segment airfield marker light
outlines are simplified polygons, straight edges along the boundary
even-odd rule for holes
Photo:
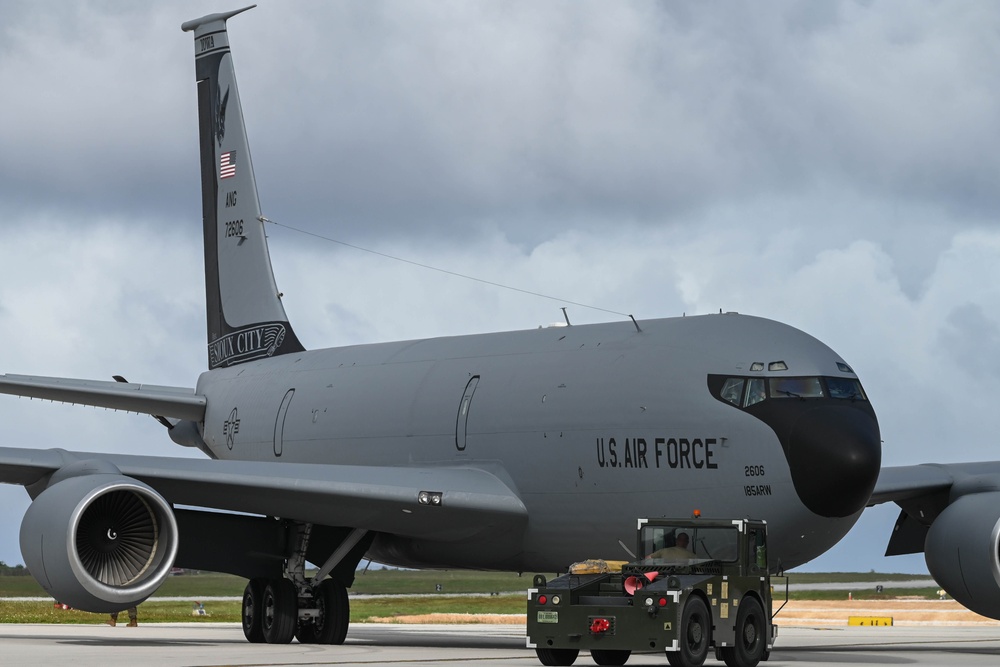
[[[545,605],[547,602],[547,597],[544,595],[539,595],[538,599],[537,597],[537,602],[541,605]]]

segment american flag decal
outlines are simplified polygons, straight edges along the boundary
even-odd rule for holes
[[[220,159],[220,179],[225,179],[235,176],[236,170],[236,151],[230,151],[221,154]]]

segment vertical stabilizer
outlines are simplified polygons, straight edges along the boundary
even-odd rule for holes
[[[206,280],[208,348],[209,368],[220,368],[260,358],[304,350],[288,322],[273,276],[226,28],[226,20],[252,7],[210,15],[184,23],[181,30],[194,32],[200,142]]]

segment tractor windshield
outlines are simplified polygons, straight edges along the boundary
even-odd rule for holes
[[[642,528],[640,547],[644,556],[643,563],[655,565],[693,565],[711,561],[734,562],[738,559],[738,531],[736,525],[723,527],[713,526],[691,526],[647,525]]]

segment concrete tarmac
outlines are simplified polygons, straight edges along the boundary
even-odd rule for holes
[[[395,625],[353,624],[344,646],[248,644],[238,624],[147,624],[134,628],[91,625],[0,625],[0,665],[59,665],[64,667],[243,666],[294,665],[311,666],[336,665],[397,666],[401,665],[480,664],[500,667],[539,665],[533,651],[524,647],[524,625]],[[781,627],[775,649],[765,667],[795,666],[876,665],[948,665],[973,666],[1000,664],[1000,630],[994,628],[926,626],[898,627]],[[632,655],[628,665],[667,665],[663,653]],[[576,665],[594,665],[588,654],[581,654]],[[722,665],[711,658],[705,665]]]

